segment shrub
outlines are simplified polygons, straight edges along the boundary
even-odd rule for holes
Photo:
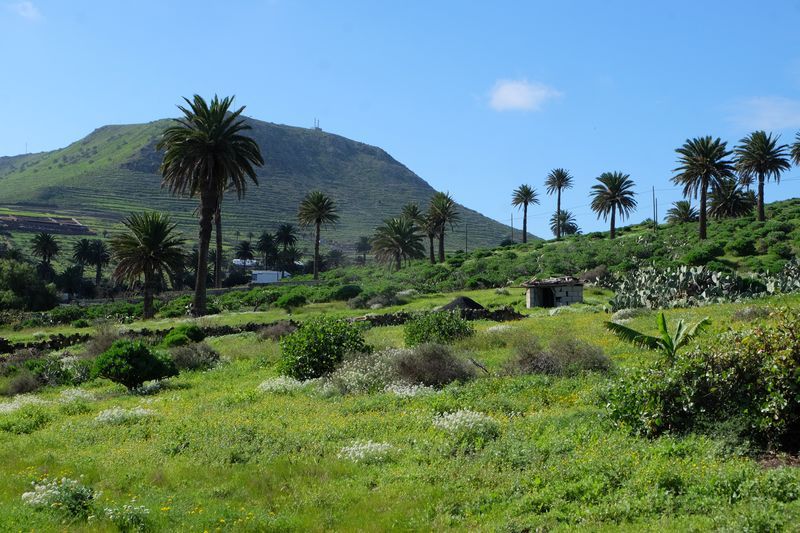
[[[161,307],[159,311],[159,316],[166,318],[174,318],[186,316],[190,314],[193,296],[189,295],[185,295],[171,300]]]
[[[196,342],[187,345],[174,348],[171,352],[172,358],[178,370],[207,370],[216,366],[219,362],[220,358],[219,353],[204,342]]]
[[[279,376],[263,381],[258,387],[258,391],[269,393],[286,394],[302,388],[306,385],[302,381],[286,376]]]
[[[277,341],[299,329],[294,323],[288,320],[285,320],[263,327],[259,332],[261,339]]]
[[[86,328],[90,327],[90,323],[87,319],[81,318],[76,320],[75,320],[71,323],[72,327],[77,328]]]
[[[98,357],[95,361],[92,373],[93,377],[102,377],[123,385],[130,391],[140,386],[146,381],[155,380],[177,375],[178,371],[173,361],[168,355],[152,351],[147,345],[140,341],[118,340],[105,352]]]
[[[406,345],[411,346],[427,343],[447,344],[474,334],[474,327],[467,321],[460,317],[457,312],[450,312],[443,311],[439,312],[423,313],[406,322],[404,329]]]
[[[726,247],[726,251],[732,254],[732,255],[741,257],[754,255],[756,252],[755,239],[748,236],[740,236],[731,241]]]
[[[477,450],[490,441],[498,437],[500,432],[500,425],[494,418],[479,412],[464,409],[454,412],[444,413],[434,418],[433,424],[436,428],[446,432],[452,441],[455,450],[467,452]]]
[[[58,302],[55,287],[44,283],[34,268],[26,264],[6,259],[0,259],[0,310],[19,309],[33,311],[40,311],[53,308]]]
[[[733,321],[750,322],[765,318],[771,314],[771,310],[767,307],[747,306],[737,310],[732,314],[731,319]]]
[[[155,416],[156,413],[152,410],[140,407],[136,407],[129,409],[114,407],[100,412],[95,418],[95,423],[106,425],[127,425]]]
[[[42,385],[31,371],[27,369],[23,369],[14,375],[5,386],[2,392],[4,395],[11,396],[33,392],[39,389]]]
[[[360,327],[347,322],[326,317],[322,317],[305,323],[296,331],[280,340],[281,351],[280,370],[282,374],[301,380],[316,378],[333,371],[347,353],[368,353],[372,349],[365,343]]]
[[[51,480],[46,478],[40,481],[32,483],[32,491],[22,494],[22,499],[25,504],[38,509],[56,510],[71,516],[84,518],[89,515],[96,495],[93,489],[84,485],[80,481],[66,478],[59,480]]]
[[[634,371],[612,386],[608,393],[609,412],[612,419],[637,433],[654,436],[670,431],[678,432],[713,430],[721,425],[736,426],[739,436],[765,446],[797,448],[797,436],[800,432],[800,383],[796,377],[800,362],[800,339],[795,332],[800,316],[799,310],[781,309],[775,316],[775,323],[749,331],[724,333],[714,345],[678,356],[672,364],[663,363]]]
[[[374,442],[370,440],[368,441],[355,441],[352,445],[343,447],[337,456],[340,459],[346,459],[354,462],[369,463],[375,463],[385,461],[394,448],[391,444],[383,442]]]
[[[149,530],[149,515],[150,511],[147,507],[139,505],[135,505],[135,500],[132,500],[130,504],[126,504],[120,507],[104,508],[103,512],[106,518],[118,528],[122,532],[140,532]]]
[[[347,355],[340,366],[328,376],[328,382],[342,394],[372,393],[382,391],[389,385],[399,380],[395,366],[395,361],[404,355],[408,350],[389,349],[380,352],[361,354],[351,354]]]
[[[308,300],[305,294],[297,293],[286,293],[281,296],[275,301],[274,305],[289,312],[294,308],[304,306]]]
[[[688,265],[695,266],[699,266],[704,265],[724,253],[722,246],[716,243],[708,243],[710,244],[700,245],[690,250],[683,256],[683,262]]]
[[[363,289],[358,285],[343,285],[336,290],[331,294],[330,299],[336,301],[344,301],[349,300],[357,296],[363,292]]]
[[[411,350],[403,350],[396,354],[394,361],[395,368],[398,376],[401,381],[412,384],[422,384],[427,386],[440,387],[455,381],[468,381],[474,377],[474,372],[469,364],[455,355],[451,347],[437,344],[423,344]]]
[[[96,328],[94,335],[84,348],[83,353],[86,357],[95,358],[106,351],[118,340],[123,338],[117,327],[108,322],[101,322]]]
[[[575,338],[560,336],[551,341],[547,350],[543,349],[537,338],[527,338],[516,346],[513,357],[505,365],[506,370],[512,374],[541,374],[559,376],[570,376],[592,371],[599,372],[608,372],[611,368],[611,361],[600,348]]]

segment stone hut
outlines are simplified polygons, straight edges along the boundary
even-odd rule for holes
[[[526,308],[541,307],[548,308],[566,306],[575,303],[579,303],[583,302],[583,282],[576,278],[567,275],[567,277],[551,278],[539,280],[535,278],[521,284],[526,290]]]

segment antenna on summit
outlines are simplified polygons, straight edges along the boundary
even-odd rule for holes
[[[314,121],[314,128],[312,128],[316,131],[322,131],[320,126],[320,122],[319,119],[315,118]]]

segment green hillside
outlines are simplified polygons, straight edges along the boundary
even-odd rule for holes
[[[257,234],[285,222],[296,223],[296,209],[302,197],[310,190],[319,189],[332,196],[341,206],[341,218],[337,228],[323,233],[326,246],[348,249],[359,236],[369,235],[384,218],[398,213],[402,205],[411,201],[425,204],[434,191],[433,187],[381,149],[319,130],[292,127],[248,119],[253,129],[250,133],[259,144],[267,162],[258,172],[259,187],[251,186],[240,203],[232,195],[224,201],[224,238],[229,244],[236,240],[236,231],[242,239],[251,231]],[[98,233],[109,230],[128,212],[149,209],[170,211],[190,238],[194,236],[196,200],[172,197],[161,188],[158,167],[162,158],[155,148],[157,138],[170,121],[162,120],[146,124],[105,126],[65,148],[50,152],[0,158],[0,194],[5,208],[27,212],[45,212],[75,216]],[[494,246],[510,235],[510,228],[462,206],[463,223],[454,229],[455,236],[447,246],[452,249],[463,248],[465,227],[467,223],[470,247]]]

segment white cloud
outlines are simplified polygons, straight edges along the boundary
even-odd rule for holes
[[[769,96],[765,97],[755,97],[739,101],[734,105],[731,119],[735,124],[744,129],[776,130],[800,127],[800,100],[795,100],[783,97]]]
[[[539,82],[530,82],[524,80],[498,80],[490,92],[489,106],[496,111],[538,111],[546,101],[562,96],[562,93],[555,89]]]
[[[30,20],[39,20],[41,17],[41,13],[35,5],[31,2],[27,0],[8,4],[9,9],[20,17]]]

